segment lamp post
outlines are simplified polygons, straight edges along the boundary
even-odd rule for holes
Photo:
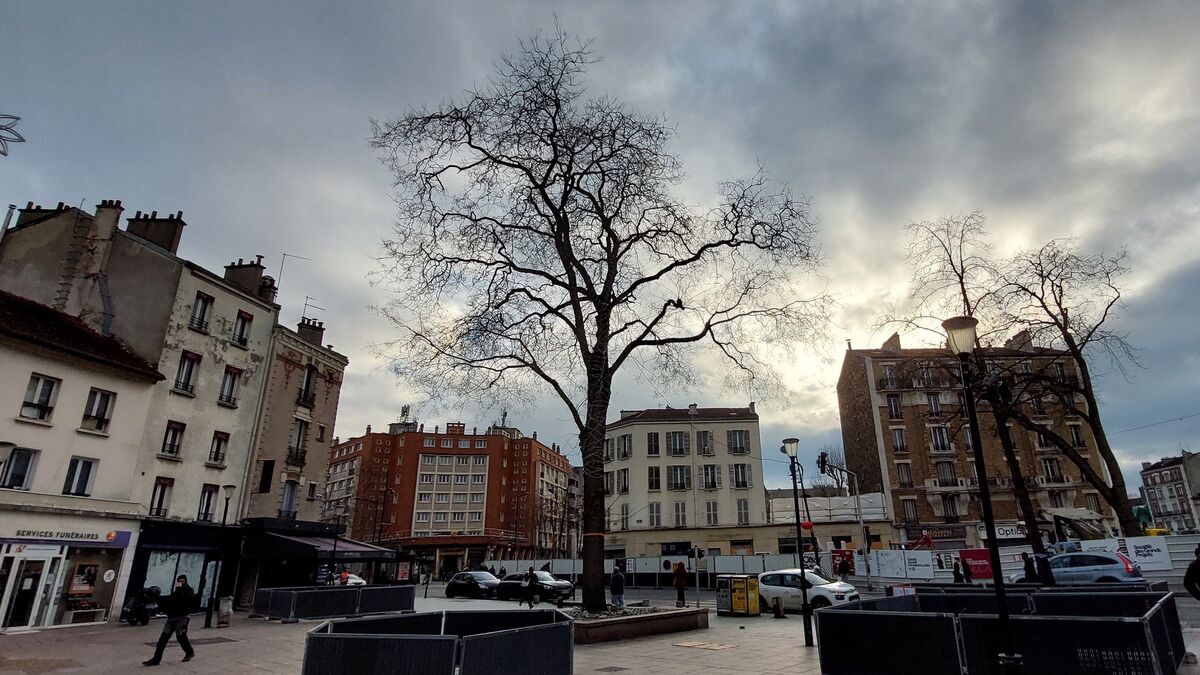
[[[811,616],[811,610],[807,590],[808,586],[801,544],[801,530],[799,489],[797,481],[798,471],[797,449],[799,442],[797,438],[789,438],[784,440],[780,451],[788,456],[789,460],[792,482],[792,488],[796,527],[796,548],[799,555],[801,573],[800,578],[800,585],[802,597],[802,611],[805,646],[809,647],[813,646],[813,634]]]
[[[217,599],[217,593],[219,589],[219,583],[223,569],[225,533],[229,508],[232,495],[237,486],[233,484],[224,484],[222,488],[224,495],[224,502],[223,513],[219,532],[217,565],[209,600],[206,610],[204,628],[211,628],[213,615]]]
[[[972,446],[977,475],[986,477],[985,460],[979,427],[969,359],[976,345],[978,320],[969,316],[960,316],[945,320],[942,325],[947,335],[949,348],[958,358],[964,398],[967,409]],[[979,483],[981,513],[985,528],[993,581],[997,596],[999,623],[1004,651],[998,655],[998,661],[1003,671],[1014,675],[1021,672],[1023,658],[1015,651],[997,539],[988,483],[986,479],[980,479]]]

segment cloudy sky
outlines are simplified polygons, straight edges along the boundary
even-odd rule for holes
[[[792,398],[760,404],[764,447],[797,434],[810,460],[821,445],[841,441],[834,386],[845,342],[872,347],[885,339],[870,328],[882,308],[905,294],[904,223],[978,209],[986,214],[998,251],[1071,235],[1087,250],[1130,249],[1131,293],[1121,320],[1145,366],[1126,378],[1106,372],[1101,383],[1106,423],[1135,486],[1138,461],[1200,446],[1200,304],[1200,3],[723,3],[547,2],[306,3],[16,2],[0,8],[0,112],[23,117],[17,128],[28,140],[0,159],[0,201],[83,204],[89,212],[100,199],[121,198],[128,210],[184,211],[187,227],[180,254],[216,270],[232,259],[262,254],[276,276],[283,252],[313,259],[289,260],[281,280],[282,321],[295,324],[306,295],[322,306],[328,341],[351,358],[337,427],[342,437],[395,420],[402,404],[420,398],[386,372],[369,347],[392,332],[369,308],[387,297],[365,279],[393,222],[388,175],[367,145],[368,122],[453,98],[488,76],[492,60],[522,38],[555,25],[590,38],[602,60],[591,72],[590,91],[614,95],[642,112],[666,114],[676,125],[688,196],[706,200],[719,180],[751,174],[761,161],[774,179],[811,198],[827,263],[820,276],[841,303],[825,344],[812,345],[790,373]],[[612,408],[746,404],[742,392],[655,391],[623,377]],[[517,426],[575,450],[566,411],[551,402],[516,414]],[[416,408],[429,425],[458,420],[484,427],[492,413]],[[785,464],[767,461],[768,484],[783,485]],[[1192,414],[1187,420],[1123,431]]]

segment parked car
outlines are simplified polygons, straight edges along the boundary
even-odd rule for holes
[[[1145,581],[1138,565],[1120,552],[1090,551],[1066,553],[1052,556],[1049,562],[1056,583],[1067,584],[1133,582]],[[1010,581],[1017,582],[1025,581],[1024,571],[1010,575]]]
[[[502,583],[498,578],[486,571],[473,571],[471,572],[461,572],[451,577],[447,584],[445,591],[445,598],[461,597],[483,598],[495,596],[497,587]]]
[[[534,594],[541,601],[552,601],[558,598],[570,596],[573,590],[573,584],[568,581],[557,579],[547,571],[535,571],[535,585]],[[496,598],[503,600],[521,598],[529,591],[524,585],[526,572],[506,575],[496,588]]]
[[[810,606],[815,609],[848,603],[859,600],[859,594],[853,585],[844,582],[832,580],[817,570],[784,569],[758,574],[759,584],[760,604],[764,612],[772,607],[775,597],[782,597],[785,610],[801,611],[803,604],[801,585],[802,575],[810,586],[807,590]]]
[[[360,586],[368,584],[363,578],[353,573],[349,573],[344,584],[347,586]],[[334,585],[341,585],[342,583],[339,575],[334,577]]]

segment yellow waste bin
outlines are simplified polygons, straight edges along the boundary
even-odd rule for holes
[[[717,582],[717,608],[718,614],[728,614],[744,616],[759,616],[761,612],[759,605],[758,579],[755,575],[736,574],[718,575]]]

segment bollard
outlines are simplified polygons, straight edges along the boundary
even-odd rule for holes
[[[787,618],[784,610],[782,597],[776,596],[772,601],[772,607],[774,614],[774,618],[781,619]]]
[[[233,597],[225,596],[218,599],[217,618],[217,628],[229,627],[233,613]]]

